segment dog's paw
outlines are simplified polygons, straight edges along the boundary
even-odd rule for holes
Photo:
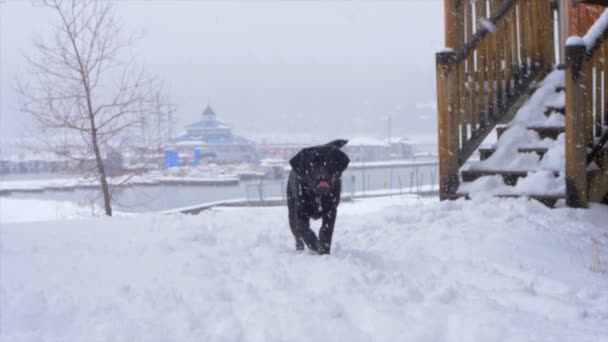
[[[319,251],[318,249],[319,254],[323,255],[324,254],[330,254],[330,246],[328,244],[321,242],[319,244]]]
[[[295,246],[297,251],[301,251],[305,249],[304,243],[300,241],[297,241]]]

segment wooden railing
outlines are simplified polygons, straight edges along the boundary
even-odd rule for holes
[[[566,48],[566,199],[568,205],[574,207],[586,207],[591,202],[601,202],[608,192],[608,157],[604,148],[608,138],[608,80],[608,19],[604,17],[599,19],[584,39],[575,37],[569,38]],[[596,164],[591,167],[592,162]]]
[[[543,76],[551,69],[554,60],[553,35],[553,11],[550,1],[530,0],[445,0],[446,51],[436,53],[440,173],[440,198],[446,199],[457,190],[459,169],[497,124],[507,119],[522,102],[522,95],[532,80]]]

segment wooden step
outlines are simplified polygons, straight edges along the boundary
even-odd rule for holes
[[[537,147],[527,147],[529,148],[524,147],[522,148],[518,148],[518,152],[521,153],[535,153],[541,157],[541,158],[547,153],[548,149],[549,148]]]
[[[521,198],[523,197],[535,200],[545,205],[550,208],[554,208],[557,202],[562,199],[566,199],[564,194],[547,195],[535,195],[513,194],[500,194],[493,197],[506,198]],[[448,194],[447,198],[450,200],[456,200],[462,198],[469,200],[471,199],[468,193],[456,193],[454,194]]]
[[[533,130],[536,131],[539,135],[541,140],[542,139],[548,138],[556,140],[560,134],[565,133],[565,126],[540,126],[536,127],[528,127],[529,130]]]
[[[565,132],[565,126],[531,126],[526,128],[529,130],[533,130],[539,134],[540,139],[550,138],[555,140],[560,134]],[[502,135],[510,126],[500,126],[496,128],[498,140]]]
[[[498,126],[496,127],[497,139],[500,139],[502,135],[503,135],[506,130],[510,128],[509,126]]]
[[[479,148],[478,153],[479,151],[479,156],[481,161],[485,160],[492,156],[493,154],[496,150],[495,148]]]
[[[518,152],[521,153],[535,153],[539,155],[541,159],[548,150],[547,148],[527,148],[523,147],[525,148],[518,148]],[[493,154],[496,150],[495,148],[480,148],[479,150],[480,160],[485,160],[492,156]]]
[[[466,198],[464,199],[469,200],[471,199],[468,194],[464,193],[447,193],[449,194],[444,194],[446,195],[446,199],[451,200],[457,200],[461,198]]]
[[[494,170],[465,170],[461,172],[461,177],[463,182],[470,182],[474,181],[479,178],[485,176],[493,176],[498,175],[502,176],[504,183],[512,186],[516,184],[519,178],[527,177],[529,171],[516,171]],[[558,177],[560,172],[554,171],[554,176]]]
[[[557,195],[530,195],[510,194],[503,195],[499,195],[496,197],[505,198],[517,198],[524,197],[532,199],[540,202],[550,208],[554,208],[557,202],[561,199],[565,199],[565,195],[561,194]]]
[[[565,115],[565,107],[561,107],[547,106],[544,113],[545,117],[549,117],[552,113],[557,113],[563,115]]]

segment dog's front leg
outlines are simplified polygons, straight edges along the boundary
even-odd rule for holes
[[[305,249],[304,248],[304,244],[303,239],[297,227],[295,213],[293,209],[291,209],[291,208],[296,205],[290,204],[289,205],[288,215],[289,219],[289,225],[295,240],[296,250],[300,251]]]
[[[332,237],[336,219],[337,210],[334,209],[329,211],[323,216],[322,221],[323,219],[322,226],[319,232],[320,254],[330,254]]]
[[[308,218],[305,218],[296,216],[296,227],[301,237],[303,238],[304,242],[309,249],[320,253],[319,241],[316,235],[310,228],[310,222]]]

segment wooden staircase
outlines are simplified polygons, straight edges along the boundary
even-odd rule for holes
[[[442,200],[469,195],[459,190],[460,181],[469,182],[485,176],[500,175],[506,183],[513,183],[527,174],[513,170],[468,170],[460,171],[479,146],[498,124],[507,124],[535,90],[536,83],[552,70],[554,53],[552,41],[554,11],[550,3],[532,0],[510,0],[470,1],[446,0],[446,46],[452,48],[437,54],[437,77],[438,91],[440,175],[440,196]],[[531,127],[544,135],[557,136],[563,128]],[[496,130],[498,135],[502,135],[509,127],[501,127]],[[480,154],[490,158],[491,152],[486,150]],[[553,109],[547,108],[547,112],[551,113]]]
[[[507,167],[483,167],[483,163],[489,160],[497,151],[497,147],[483,148],[478,149],[481,167],[460,170],[460,177],[461,183],[459,189],[452,198],[462,197],[471,198],[468,189],[475,188],[471,185],[484,177],[501,177],[503,191],[495,188],[494,196],[510,198],[523,196],[537,200],[546,205],[553,207],[560,200],[565,200],[565,187],[544,193],[518,190],[516,187],[521,180],[525,180],[531,173],[538,172],[540,167],[523,170],[519,169],[512,170]],[[545,146],[530,145],[525,141],[520,142],[515,141],[516,147],[511,147],[519,155],[532,155],[538,158],[539,165],[542,165],[543,159],[551,148],[565,148],[557,140],[560,135],[565,133],[565,125],[525,125],[525,129],[531,132],[538,142],[542,142]],[[549,119],[559,115],[565,123],[565,108],[545,105],[536,109],[543,113],[544,118]],[[506,132],[510,129],[510,125],[496,127],[497,141],[498,145]],[[545,170],[546,174],[558,179],[564,171],[565,162],[561,169]],[[565,97],[565,88],[561,84],[553,87],[556,94]],[[476,162],[468,163],[474,166]]]
[[[521,0],[472,1],[446,0],[446,46],[451,48],[437,54],[440,174],[440,199],[470,198],[487,195],[499,197],[529,197],[552,207],[561,201],[572,207],[586,207],[589,202],[602,202],[608,200],[608,150],[603,147],[608,141],[608,42],[608,16],[599,19],[592,29],[595,35],[570,44],[566,49],[566,62],[562,70],[554,70],[553,20],[560,15],[549,1]],[[479,148],[493,130],[496,135],[496,144]],[[479,160],[473,160],[474,152],[478,152]]]

